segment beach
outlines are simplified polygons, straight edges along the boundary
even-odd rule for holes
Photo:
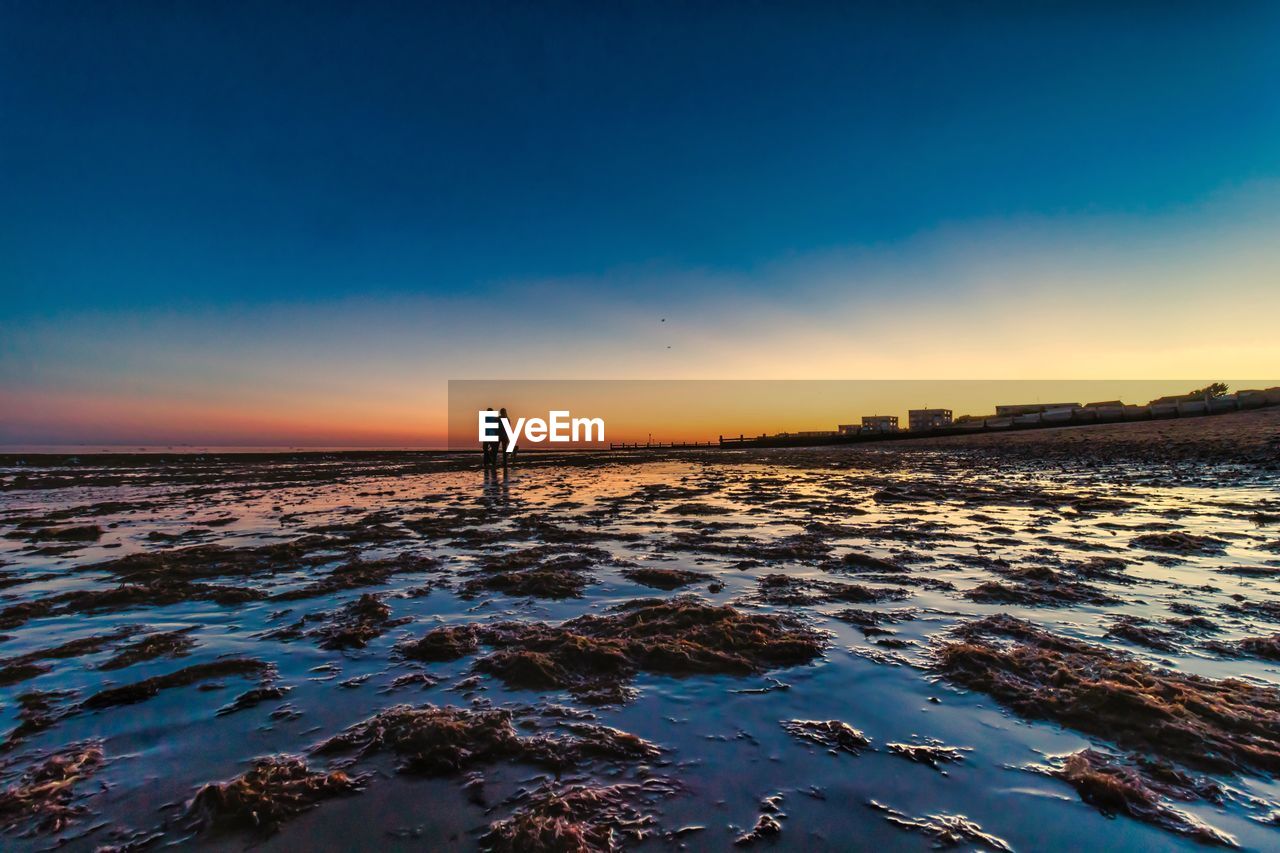
[[[469,849],[921,849],[950,844],[972,849],[1274,847],[1280,835],[1280,506],[1280,409],[1208,417],[824,448],[520,454],[509,471],[486,476],[477,454],[395,452],[210,454],[0,454],[0,804],[5,849],[140,849],[180,842],[211,849],[404,849],[446,845]]]

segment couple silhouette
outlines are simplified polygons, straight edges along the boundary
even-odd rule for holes
[[[509,422],[506,407],[500,409],[498,413],[499,423],[497,431],[497,442],[488,441],[482,442],[484,466],[486,471],[497,470],[499,456],[501,457],[502,469],[506,470],[509,463],[509,458],[512,454],[509,450],[510,438],[502,422]],[[493,412],[492,407],[488,407],[486,411]]]

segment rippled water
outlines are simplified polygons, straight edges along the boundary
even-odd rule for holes
[[[1280,578],[1234,574],[1230,568],[1280,566],[1280,490],[1265,477],[1212,472],[1163,479],[1116,464],[1062,468],[931,452],[795,453],[536,458],[493,480],[444,457],[402,466],[332,460],[210,464],[195,475],[188,467],[130,466],[34,488],[13,488],[13,476],[61,472],[3,469],[9,488],[0,494],[0,556],[5,607],[65,592],[114,586],[94,565],[129,554],[215,543],[238,547],[288,541],[340,521],[389,527],[379,542],[340,532],[314,565],[292,564],[235,581],[270,595],[298,588],[358,553],[366,560],[413,553],[441,560],[429,571],[392,575],[388,583],[314,598],[221,604],[206,600],[40,616],[5,629],[0,656],[7,659],[133,624],[158,632],[190,628],[191,653],[106,671],[95,669],[113,650],[44,661],[49,671],[0,689],[4,729],[18,726],[19,696],[30,691],[72,691],[61,702],[232,654],[273,663],[288,695],[220,717],[216,712],[253,684],[237,678],[168,689],[143,702],[71,715],[9,745],[3,757],[4,783],[11,784],[42,752],[85,739],[102,739],[106,765],[77,791],[84,813],[58,835],[2,836],[5,848],[42,847],[62,837],[76,850],[161,833],[158,843],[322,849],[421,847],[428,839],[472,845],[490,823],[512,811],[506,799],[547,771],[509,762],[485,767],[484,803],[469,798],[457,777],[422,779],[395,773],[393,762],[376,758],[360,766],[379,770],[362,793],[325,801],[264,842],[248,835],[193,835],[183,828],[182,809],[201,784],[233,778],[256,756],[307,753],[317,742],[397,702],[524,706],[543,700],[582,706],[567,692],[514,690],[485,675],[471,681],[473,657],[429,665],[399,659],[392,647],[442,624],[512,619],[554,622],[644,597],[690,594],[750,611],[795,613],[830,636],[825,654],[813,664],[748,676],[637,676],[632,701],[592,709],[600,721],[648,739],[667,751],[657,766],[586,765],[568,776],[613,781],[657,773],[680,780],[682,792],[658,803],[661,831],[703,827],[664,841],[660,832],[644,844],[721,849],[756,822],[763,797],[781,793],[782,833],[764,844],[802,850],[881,846],[928,849],[929,837],[906,832],[866,805],[872,799],[908,815],[963,814],[1015,849],[1199,846],[1133,818],[1105,818],[1064,783],[1026,768],[1100,741],[1050,723],[1021,721],[983,694],[954,689],[925,669],[929,647],[959,621],[1002,611],[1184,673],[1280,683],[1280,664],[1213,654],[1203,643],[1276,633],[1280,622],[1223,608],[1246,602],[1280,602]],[[612,559],[596,559],[580,599],[515,598],[498,592],[462,595],[480,559],[542,541],[550,531],[588,531]],[[1090,579],[1089,587],[1114,603],[1045,606],[976,603],[963,593],[1002,576],[993,566],[1064,566],[1100,556],[1122,558],[1125,580]],[[771,605],[760,600],[759,578],[772,573],[906,591],[900,600],[854,606],[874,610],[915,609],[917,617],[872,637],[833,615],[850,603]],[[327,612],[370,591],[384,597],[398,623],[361,649],[326,650],[306,636],[286,641],[263,636],[310,613]],[[1280,803],[1280,785],[1259,776],[1221,777],[1234,793],[1223,808],[1199,802],[1177,805],[1253,849],[1276,848],[1280,831],[1257,820]],[[1195,610],[1221,629],[1210,637],[1179,636],[1172,651],[1157,651],[1106,635],[1118,615],[1139,616],[1158,628]],[[873,744],[859,756],[836,754],[786,733],[781,720],[841,720],[863,731]],[[885,744],[930,739],[970,750],[943,772],[889,753]],[[621,573],[635,565],[706,571],[714,579],[671,592],[642,587]],[[1135,538],[1165,531],[1211,536],[1223,543],[1213,553],[1179,554],[1135,546]],[[832,562],[851,552],[891,560],[911,570],[899,581],[832,572]],[[830,553],[823,559],[776,559],[767,544],[800,534],[817,538]],[[98,524],[102,536],[90,542],[32,541],[32,530]],[[471,537],[417,532],[403,522],[446,517]],[[393,679],[420,670],[440,679],[434,687],[390,689]]]

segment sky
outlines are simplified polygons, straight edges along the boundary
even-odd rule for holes
[[[0,443],[418,445],[442,441],[449,379],[1145,379],[1280,377],[1280,340],[1268,323],[1280,306],[1280,6],[1272,3],[674,4],[33,3],[0,2]]]

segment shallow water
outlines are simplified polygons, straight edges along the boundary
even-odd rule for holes
[[[192,835],[182,810],[201,784],[233,778],[255,757],[289,752],[323,768],[311,746],[393,704],[528,706],[543,700],[585,708],[567,692],[515,690],[484,674],[469,682],[475,656],[430,665],[402,660],[393,646],[443,624],[508,619],[556,622],[639,598],[691,594],[751,611],[795,613],[830,636],[816,663],[748,676],[638,674],[632,701],[590,709],[601,721],[660,745],[665,758],[646,766],[590,763],[565,776],[610,782],[659,774],[679,780],[681,793],[656,802],[660,831],[640,845],[722,849],[756,822],[762,798],[781,793],[782,833],[761,843],[783,849],[930,848],[931,838],[893,826],[866,804],[872,799],[911,816],[961,813],[1018,851],[1054,847],[1198,847],[1197,843],[1127,817],[1105,818],[1065,783],[1029,769],[1054,756],[1108,743],[1050,723],[1022,721],[989,697],[948,686],[924,668],[929,648],[959,621],[1002,611],[1177,671],[1280,684],[1280,664],[1213,654],[1201,642],[1273,634],[1280,622],[1222,609],[1243,601],[1280,603],[1280,578],[1239,576],[1223,568],[1280,566],[1280,490],[1267,476],[1208,470],[1162,478],[1112,462],[1067,468],[935,452],[794,451],[790,453],[539,458],[492,480],[445,458],[403,468],[331,459],[190,468],[157,464],[121,468],[105,486],[70,466],[65,486],[0,491],[0,569],[16,581],[1,591],[3,607],[71,590],[115,586],[95,565],[128,554],[207,544],[249,546],[297,539],[309,528],[375,518],[394,532],[379,542],[336,541],[315,565],[293,564],[232,581],[272,595],[301,587],[357,553],[367,560],[411,553],[440,559],[436,569],[392,575],[386,584],[293,601],[261,600],[228,606],[206,600],[39,617],[5,630],[0,655],[6,659],[132,624],[159,632],[191,628],[191,653],[107,671],[95,669],[113,650],[44,661],[50,671],[0,689],[0,719],[6,732],[18,725],[18,696],[32,690],[75,690],[65,705],[97,691],[233,654],[271,662],[288,695],[220,717],[215,713],[256,682],[239,678],[163,690],[145,702],[74,714],[10,745],[1,761],[6,785],[43,752],[83,739],[102,739],[106,763],[77,796],[85,811],[60,835],[2,836],[5,848],[44,847],[61,838],[79,850],[161,832],[158,843],[291,849],[407,848],[442,839],[472,847],[489,824],[512,811],[507,798],[547,771],[510,762],[484,766],[484,804],[467,797],[457,777],[423,779],[395,773],[390,759],[363,761],[356,768],[376,773],[360,794],[324,801],[264,841],[250,835]],[[461,592],[480,559],[543,541],[547,529],[590,532],[612,558],[596,560],[581,598],[556,600]],[[1088,585],[1114,603],[1039,606],[975,603],[962,593],[1001,576],[991,565],[1059,566],[1100,556],[1123,558],[1126,582],[1091,578]],[[406,618],[361,649],[327,650],[306,636],[286,641],[263,636],[307,614],[331,611],[369,591],[384,596],[395,618]],[[1275,848],[1280,835],[1258,819],[1280,806],[1280,785],[1259,775],[1217,777],[1232,792],[1225,805],[1176,804],[1251,849]],[[758,580],[771,573],[905,590],[906,598],[876,604],[818,603],[773,606],[760,600]],[[848,552],[892,560],[911,570],[903,581],[833,572],[827,560],[769,557],[768,545],[808,530],[838,559]],[[1105,635],[1117,615],[1140,616],[1159,628],[1191,607],[1222,629],[1210,637],[1181,637],[1172,651],[1156,651]],[[834,754],[781,728],[790,719],[841,720],[864,732],[872,744],[859,755]],[[893,649],[831,614],[849,608],[917,611],[915,619],[891,624]],[[1139,535],[1172,531],[1211,536],[1224,543],[1215,554],[1174,554],[1133,546]],[[715,579],[670,592],[641,586],[621,574],[634,565],[705,571]],[[970,750],[943,772],[890,753],[885,745],[927,739]],[[103,535],[90,543],[31,542],[28,533],[64,509],[48,527],[97,524]],[[401,523],[455,515],[472,539],[417,533]],[[393,678],[419,670],[440,678],[435,687],[389,690]],[[87,509],[108,501],[125,504],[101,515]],[[286,704],[299,714],[272,718]]]

